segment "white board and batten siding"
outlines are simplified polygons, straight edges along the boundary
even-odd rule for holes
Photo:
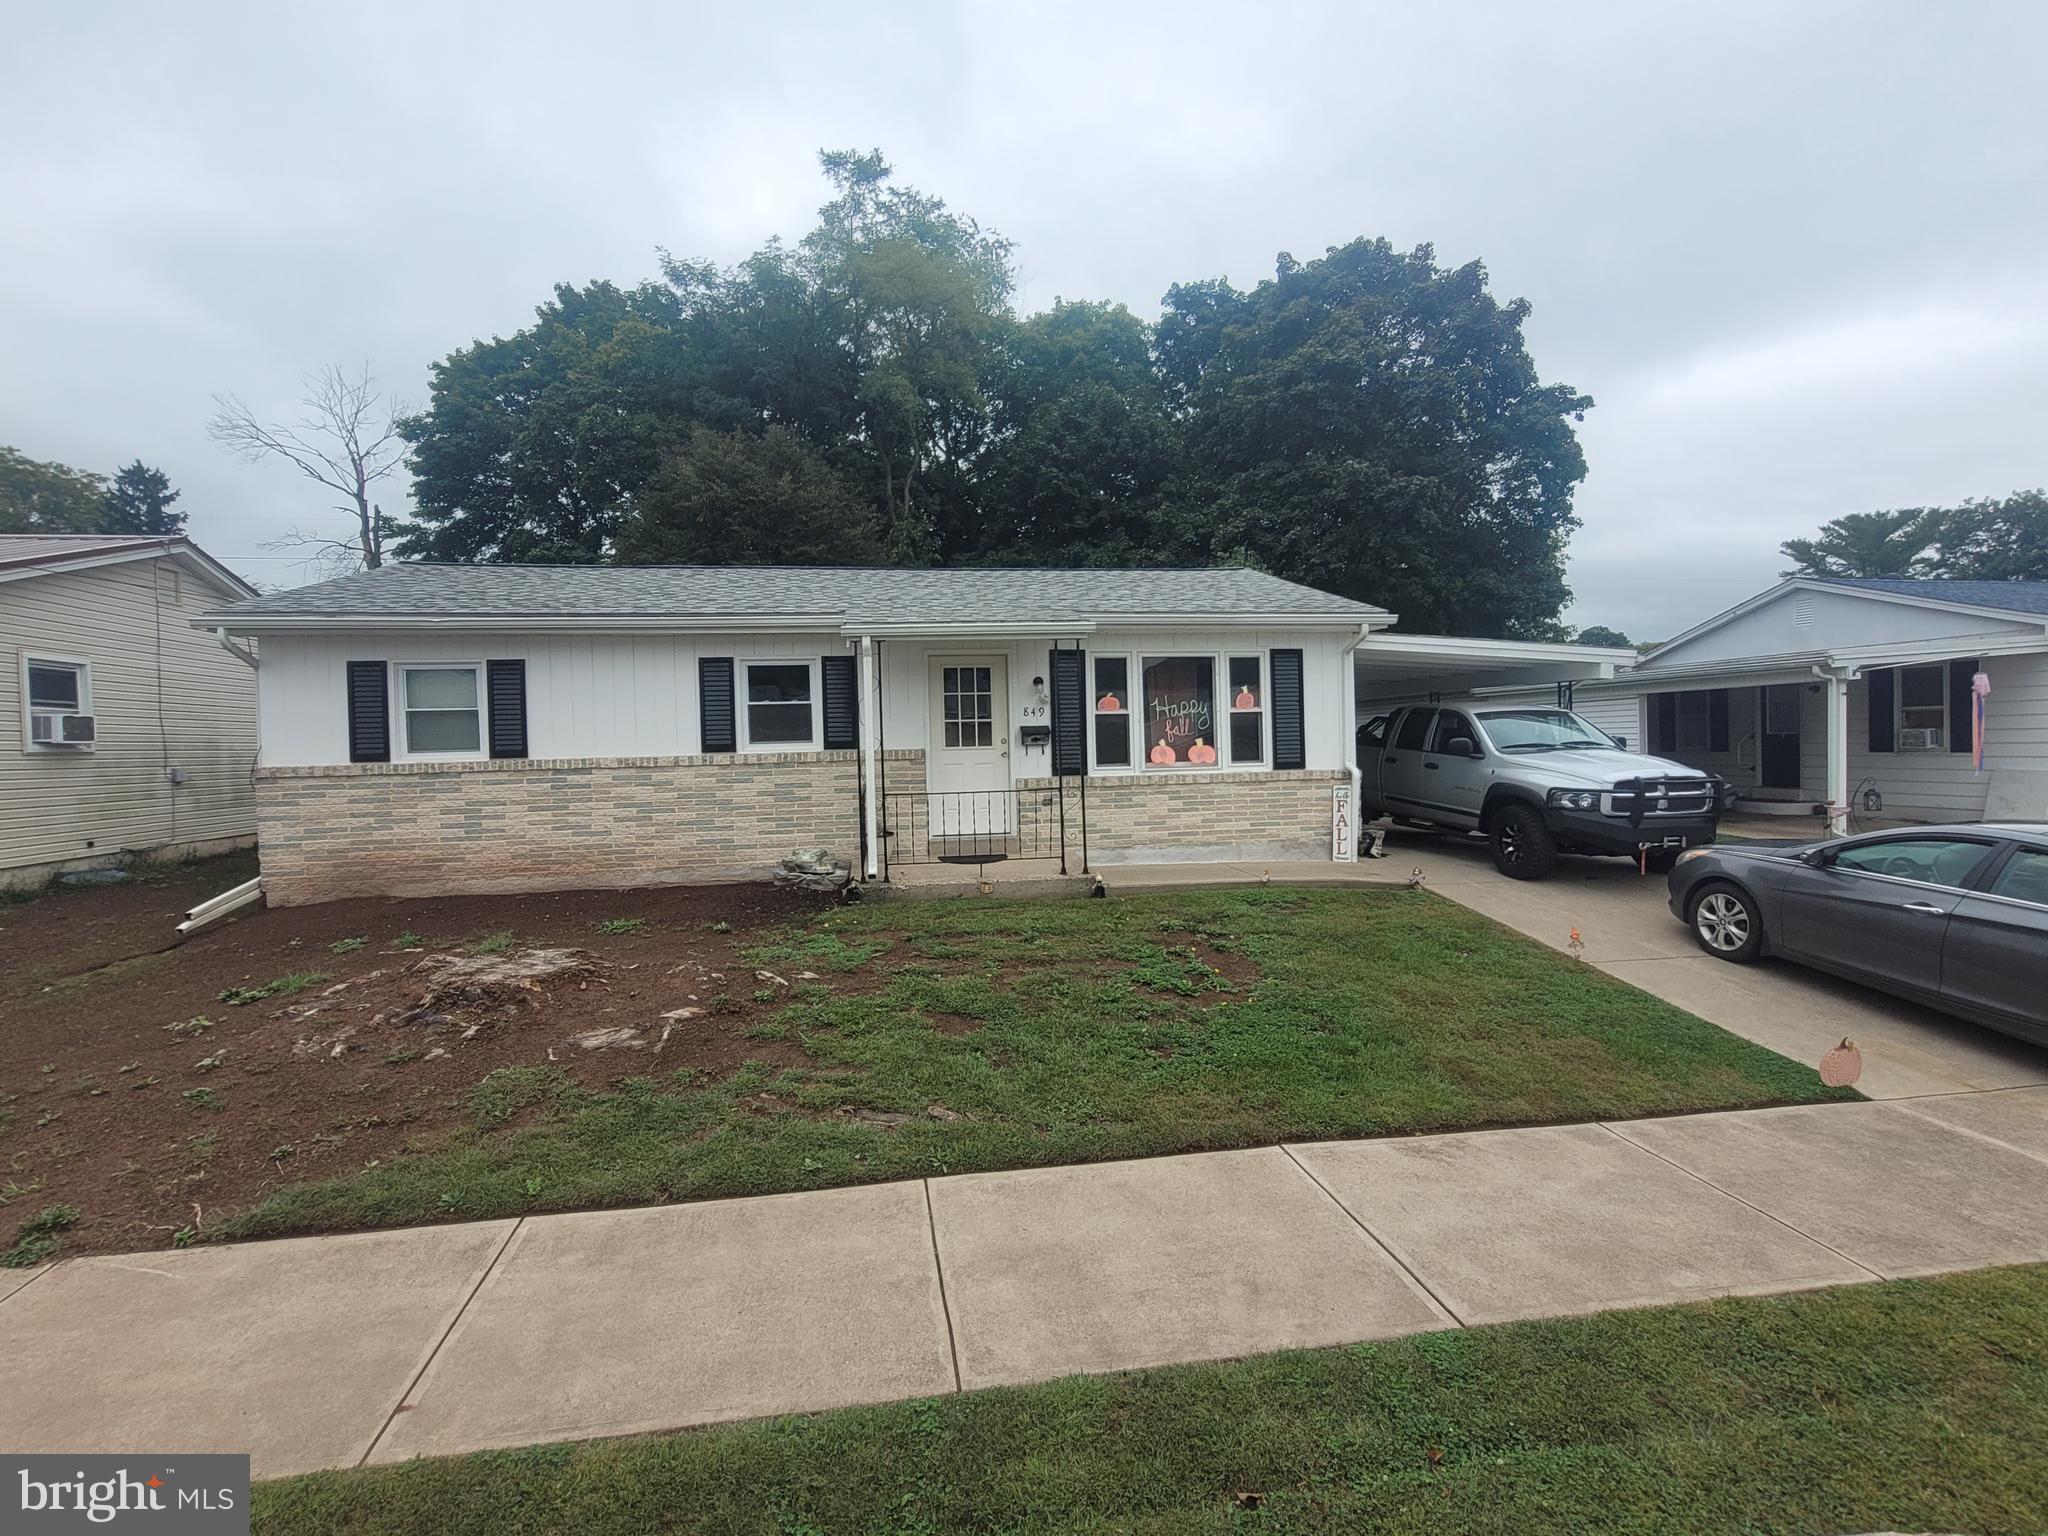
[[[265,726],[262,760],[267,767],[347,764],[346,674],[349,661],[474,663],[518,659],[526,665],[528,751],[535,760],[689,755],[702,751],[698,662],[703,656],[753,660],[810,660],[854,653],[837,631],[766,636],[721,634],[607,634],[367,630],[345,634],[280,632],[265,635],[259,682]],[[1348,672],[1341,659],[1350,634],[1325,631],[1188,629],[1105,632],[1081,638],[1084,650],[1132,655],[1243,654],[1293,647],[1302,651],[1307,767],[1333,770],[1346,764],[1349,723]],[[883,745],[892,751],[926,746],[930,665],[934,657],[999,658],[1007,669],[1015,777],[1049,773],[1049,753],[1024,754],[1017,739],[1021,725],[1046,722],[1032,679],[1048,678],[1051,640],[884,640],[879,646]]]
[[[252,778],[258,739],[255,673],[190,620],[219,606],[222,592],[165,558],[23,577],[0,584],[0,727],[13,737],[0,748],[0,876],[41,866],[93,862],[127,851],[175,849],[254,837]],[[21,658],[43,655],[88,661],[98,740],[91,751],[26,749]],[[168,768],[183,769],[184,785],[171,784]]]

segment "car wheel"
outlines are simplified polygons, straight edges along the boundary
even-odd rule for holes
[[[1753,897],[1731,884],[1712,884],[1695,893],[1688,904],[1688,925],[1700,946],[1714,957],[1743,964],[1755,959],[1760,952],[1764,938],[1761,917]]]
[[[1558,852],[1555,841],[1540,815],[1534,808],[1518,804],[1506,807],[1495,815],[1489,830],[1493,858],[1498,870],[1512,878],[1531,880],[1543,878],[1554,869]]]

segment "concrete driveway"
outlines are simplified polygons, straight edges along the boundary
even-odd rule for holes
[[[1794,1059],[1814,1063],[1846,1035],[1861,1047],[1865,1069],[1857,1088],[1872,1098],[1898,1098],[2048,1084],[2048,1052],[1863,987],[1771,958],[1746,967],[1708,957],[1666,907],[1664,877],[1638,875],[1633,865],[1617,859],[1564,858],[1551,878],[1536,882],[1515,881],[1498,874],[1483,843],[1395,828],[1387,837],[1385,860],[1360,863],[1399,876],[1420,868],[1427,888],[1551,946],[1565,950],[1574,926],[1581,934],[1586,962],[1707,1020]]]

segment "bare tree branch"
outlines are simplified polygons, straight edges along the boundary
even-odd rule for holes
[[[354,568],[381,566],[387,522],[369,492],[402,468],[405,448],[396,424],[406,412],[403,403],[378,392],[368,362],[353,374],[334,364],[304,378],[303,414],[291,422],[263,421],[234,394],[216,395],[207,432],[218,445],[248,463],[280,457],[317,483],[347,498],[336,509],[356,518],[357,532],[352,540],[333,540],[307,530],[293,529],[271,547],[310,548],[309,562],[330,568],[339,550]]]

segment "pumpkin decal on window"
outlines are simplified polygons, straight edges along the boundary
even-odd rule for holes
[[[1114,691],[1104,694],[1097,702],[1096,709],[1100,712],[1120,712],[1123,707]]]
[[[1156,765],[1169,765],[1178,761],[1175,751],[1163,738],[1149,752],[1149,761]]]
[[[1234,707],[1240,710],[1252,710],[1257,708],[1257,702],[1255,696],[1249,687],[1244,687],[1238,692],[1234,701]]]
[[[1218,755],[1214,747],[1207,745],[1203,739],[1198,737],[1188,752],[1189,763],[1201,765],[1214,765],[1218,760]]]

